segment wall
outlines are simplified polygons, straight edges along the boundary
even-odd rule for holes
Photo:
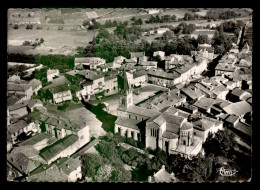
[[[128,127],[116,124],[115,125],[115,133],[119,133],[119,127],[121,132],[120,133],[121,136],[125,137],[126,134],[128,138],[133,138],[133,139],[137,141],[138,139],[138,135],[140,135],[140,130],[132,129],[133,128],[128,128]],[[131,137],[131,132],[135,133],[134,134],[134,135],[135,136]],[[125,132],[128,131],[127,133]]]

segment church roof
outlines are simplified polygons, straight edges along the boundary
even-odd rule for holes
[[[140,122],[139,121],[132,119],[127,118],[123,118],[119,117],[115,122],[115,124],[116,124],[130,128],[134,129],[139,130],[138,126],[136,125]]]

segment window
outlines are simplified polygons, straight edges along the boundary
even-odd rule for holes
[[[135,116],[136,121],[137,120],[137,116]]]

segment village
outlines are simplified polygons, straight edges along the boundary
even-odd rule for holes
[[[150,55],[146,55],[145,51],[128,52],[130,56],[117,55],[111,63],[100,57],[75,57],[72,68],[65,70],[54,69],[42,64],[31,64],[22,72],[31,75],[44,70],[44,80],[33,78],[29,80],[15,73],[7,78],[7,181],[48,182],[103,182],[114,181],[175,182],[197,179],[205,181],[210,178],[213,166],[205,166],[207,175],[202,177],[184,176],[189,173],[189,164],[179,169],[181,161],[189,163],[199,159],[211,160],[224,159],[223,163],[229,162],[235,164],[236,156],[231,153],[226,156],[217,156],[212,139],[222,138],[220,144],[232,136],[233,151],[240,155],[251,155],[252,121],[252,50],[247,43],[243,43],[247,23],[240,28],[237,43],[233,43],[229,51],[223,54],[214,53],[214,47],[209,43],[198,44],[198,49],[191,51],[188,55],[155,51]],[[158,155],[164,155],[168,158],[174,158],[176,165],[161,161]],[[141,176],[141,168],[151,164],[151,169]],[[201,29],[193,33],[193,38],[198,38],[199,33],[206,31]],[[8,62],[8,66],[17,66],[25,64],[16,62]],[[131,160],[126,156],[128,152],[137,156]],[[117,151],[120,158],[113,157],[109,153]],[[214,32],[208,30],[208,38],[213,38]],[[169,30],[162,28],[155,33],[164,33]],[[122,168],[115,166],[117,162],[122,163]],[[105,164],[101,166],[94,163],[102,163],[101,158]],[[114,147],[109,147],[109,143],[115,143]],[[146,161],[137,161],[141,158]],[[138,162],[145,164],[139,166]]]

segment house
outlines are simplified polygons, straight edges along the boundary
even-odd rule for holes
[[[157,66],[157,62],[155,61],[141,61],[137,64],[140,66],[141,66],[147,70],[152,69],[150,68],[155,68],[156,70]]]
[[[32,86],[28,84],[20,84],[12,83],[8,83],[7,86],[7,92],[10,94],[17,94],[26,96],[26,99],[31,99],[31,98],[33,94]]]
[[[135,66],[137,63],[137,59],[136,58],[133,58],[129,59],[125,59],[126,65],[129,66],[127,65],[131,66]]]
[[[138,72],[134,72],[133,75],[133,84],[136,86],[142,85],[142,84],[146,83],[148,78],[147,76],[147,72],[143,71],[136,71]]]
[[[229,89],[225,88],[224,85],[217,85],[219,86],[214,86],[214,87],[210,89],[212,93],[213,92],[215,95],[215,97],[223,100],[226,100],[227,94],[229,93]]]
[[[231,92],[230,95],[229,100],[233,102],[237,102],[242,100],[246,100],[251,97],[253,96],[248,92],[238,88],[234,88]]]
[[[223,75],[229,76],[233,74],[233,72],[235,72],[237,68],[231,65],[227,64],[220,63],[216,66],[215,71],[215,75],[220,75],[225,74]]]
[[[45,90],[49,89],[54,88],[58,86],[65,85],[65,84],[67,85],[71,85],[70,81],[64,76],[60,76],[59,78],[56,78],[51,81],[51,84],[47,85],[48,86],[43,87],[43,90],[47,91]]]
[[[53,88],[47,89],[52,93],[53,103],[57,104],[62,102],[65,101],[72,100],[72,96],[69,86],[66,84],[58,86],[57,86]]]
[[[114,94],[118,92],[118,88],[117,77],[116,75],[111,75],[109,76],[105,76],[104,79],[105,85],[104,90],[105,88],[105,94],[107,95]]]
[[[170,29],[168,28],[159,28],[156,30],[157,34],[162,34],[166,32],[166,31],[170,31]]]
[[[11,140],[12,144],[14,144],[18,142],[17,137],[21,134],[28,131],[30,127],[30,123],[29,123],[24,120],[19,120],[18,122],[10,124],[7,128],[7,132],[10,136],[10,142]]]
[[[204,143],[208,137],[210,135],[208,134],[213,134],[217,132],[218,130],[222,130],[223,128],[223,124],[219,125],[216,125],[216,123],[207,119],[206,119],[203,118],[196,121],[192,122],[194,127],[194,135],[196,135],[202,138],[203,142]]]
[[[192,39],[193,36],[196,40],[200,34],[207,35],[209,39],[212,39],[214,35],[215,31],[216,30],[202,29],[197,29],[192,33],[190,35]]]
[[[148,182],[152,183],[155,182],[173,183],[179,182],[181,181],[177,178],[175,176],[173,172],[171,174],[169,173],[165,170],[165,166],[163,165],[162,164],[162,168],[152,176],[149,176],[148,178]]]
[[[37,155],[38,151],[32,147],[26,147],[26,149],[25,150],[21,152],[14,149],[11,153],[7,154],[7,162],[17,173],[18,171],[18,176],[25,176],[29,174],[32,171],[41,165],[42,161],[43,160],[38,159]]]
[[[144,56],[145,58],[145,52],[130,52],[130,59],[136,58],[137,60],[137,58],[142,59]]]
[[[104,61],[106,60],[98,57],[83,57],[81,58],[75,58],[74,63],[75,67],[82,67],[86,69],[93,70],[94,70],[98,67],[96,66],[104,65],[106,61]]]
[[[158,14],[160,11],[161,10],[153,9],[149,9],[147,10],[148,14]]]
[[[174,78],[174,74],[170,73],[168,73],[160,69],[150,69],[148,72],[148,81],[149,81],[153,84],[161,86],[165,86],[170,87],[172,84],[175,77]]]
[[[252,108],[250,104],[245,101],[238,101],[240,102],[232,103],[230,104],[223,108],[223,109],[226,113],[235,115],[241,117],[239,118],[245,117],[243,116],[249,112],[252,112]]]
[[[169,90],[169,91],[162,94],[156,97],[150,101],[148,101],[143,104],[139,104],[139,106],[144,107],[148,109],[152,109],[156,110],[161,111],[170,106],[170,107],[174,107],[180,106],[186,102],[186,97],[179,92],[178,90],[174,89],[173,90]],[[177,110],[176,111],[177,113]]]
[[[9,115],[13,117],[18,118],[28,114],[29,113],[28,104],[29,100],[25,100],[25,101],[11,105],[8,107]]]
[[[194,86],[187,86],[189,87],[184,87],[180,89],[180,93],[187,97],[187,102],[191,103],[192,104],[196,101],[205,96],[203,92],[199,89]]]
[[[48,82],[52,81],[55,76],[59,76],[59,70],[57,69],[52,69],[54,70],[48,69],[47,72],[47,80]]]
[[[7,105],[8,107],[14,104],[22,102],[28,99],[26,97],[25,95],[13,94],[8,94],[7,101]]]
[[[114,62],[122,63],[123,61],[127,59],[128,58],[121,56],[116,57],[114,58]]]
[[[34,92],[37,96],[37,92],[42,88],[42,82],[36,79],[31,79],[33,80],[29,81],[29,85],[33,86],[32,87],[33,94]]]
[[[157,51],[153,53],[153,57],[156,57],[158,55],[162,61],[163,59],[164,61],[165,56],[165,52],[161,51]]]
[[[106,64],[109,69],[117,69],[121,67],[121,64],[117,62],[110,62],[112,63],[108,63]]]
[[[59,159],[56,163],[49,165],[51,166],[45,165],[41,167],[30,173],[28,177],[26,178],[28,182],[76,182],[77,180],[82,178],[81,163],[79,157],[75,158],[73,157],[69,157],[71,158],[63,158]]]
[[[211,98],[202,97],[196,101],[193,105],[197,107],[198,107],[199,111],[210,113],[211,111],[211,107],[215,104],[215,100]]]

